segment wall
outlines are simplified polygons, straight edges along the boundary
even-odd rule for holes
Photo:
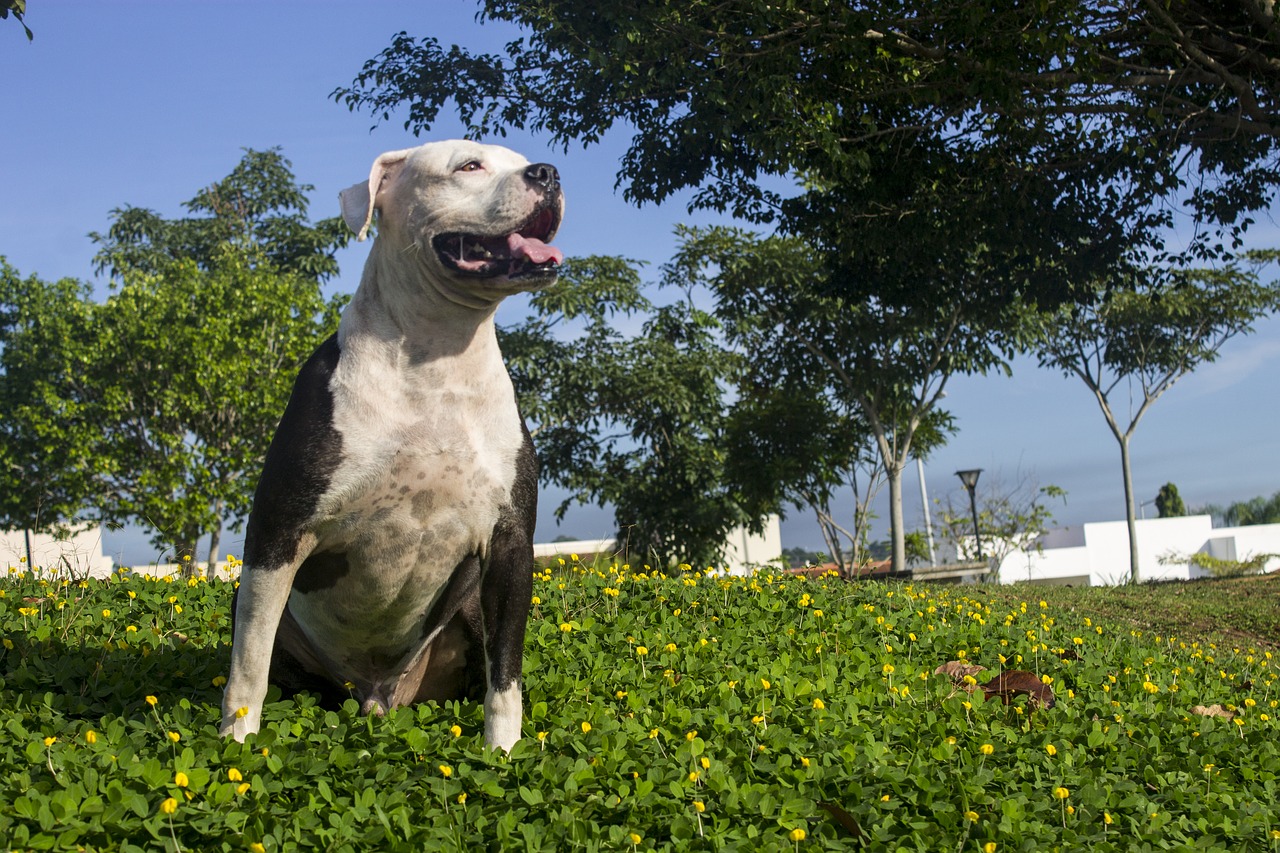
[[[110,576],[114,567],[113,561],[102,553],[101,529],[100,525],[88,525],[71,531],[64,535],[30,534],[32,561],[37,569],[68,574],[73,577],[93,577],[104,578]],[[25,567],[26,546],[23,531],[0,531],[0,565],[15,569]]]
[[[1040,540],[1042,552],[1015,552],[1007,556],[1000,567],[1000,581],[1004,583],[1025,582],[1061,583],[1087,581],[1089,585],[1110,585],[1128,582],[1130,569],[1127,524],[1121,521],[1086,524],[1049,532]],[[1161,558],[1171,554],[1188,555],[1203,552],[1222,559],[1242,559],[1261,553],[1276,554],[1266,564],[1266,571],[1280,570],[1280,524],[1214,529],[1208,515],[1138,520],[1136,524],[1140,579],[1144,581],[1186,579],[1209,576],[1207,572],[1183,562],[1162,564]]]

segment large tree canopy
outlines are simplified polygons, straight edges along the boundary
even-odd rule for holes
[[[815,210],[810,199],[788,205],[765,175],[796,177],[829,198],[817,208],[825,222],[862,223],[874,217],[924,233],[929,220],[912,217],[941,211],[949,228],[959,221],[989,225],[944,236],[1009,243],[1009,251],[1063,252],[1064,258],[1039,258],[1050,269],[1075,259],[1098,266],[1160,248],[1173,204],[1188,201],[1191,213],[1206,224],[1238,230],[1271,197],[1280,172],[1280,22],[1270,0],[1237,0],[1229,3],[1065,0],[992,4],[975,0],[867,0],[846,5],[817,0],[703,0],[602,4],[588,0],[482,0],[480,18],[514,23],[526,32],[500,55],[480,54],[402,33],[335,98],[386,119],[407,105],[406,127],[426,131],[451,101],[476,136],[521,127],[545,132],[562,145],[591,144],[617,126],[633,134],[618,177],[629,200],[657,202],[684,188],[698,188],[693,203],[764,221],[780,215],[784,224],[802,227]],[[1217,250],[1216,229],[1198,230],[1198,252]],[[836,234],[835,247],[847,250],[857,242]]]

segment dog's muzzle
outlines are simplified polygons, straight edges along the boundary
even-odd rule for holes
[[[516,231],[506,234],[487,234],[445,233],[433,238],[433,246],[445,266],[469,277],[520,279],[554,277],[564,257],[560,250],[548,244],[556,232],[560,223],[561,193],[558,171],[549,164],[539,163],[528,166],[524,172],[525,181],[542,192],[542,199],[528,219]]]

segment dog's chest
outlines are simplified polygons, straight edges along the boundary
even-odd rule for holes
[[[313,553],[300,570],[290,608],[309,631],[357,646],[367,645],[368,626],[377,625],[377,644],[407,642],[423,629],[423,618],[461,562],[471,556],[485,557],[496,523],[508,508],[523,434],[509,379],[499,360],[496,370],[482,361],[469,371],[432,366],[414,371],[392,370],[385,365],[353,363],[334,377],[334,426],[342,438],[343,458],[318,509]]]

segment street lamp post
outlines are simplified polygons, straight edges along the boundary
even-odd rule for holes
[[[969,495],[975,536],[975,545],[978,561],[982,561],[982,552],[976,503],[976,484],[983,469],[958,470],[956,474],[961,480]]]

